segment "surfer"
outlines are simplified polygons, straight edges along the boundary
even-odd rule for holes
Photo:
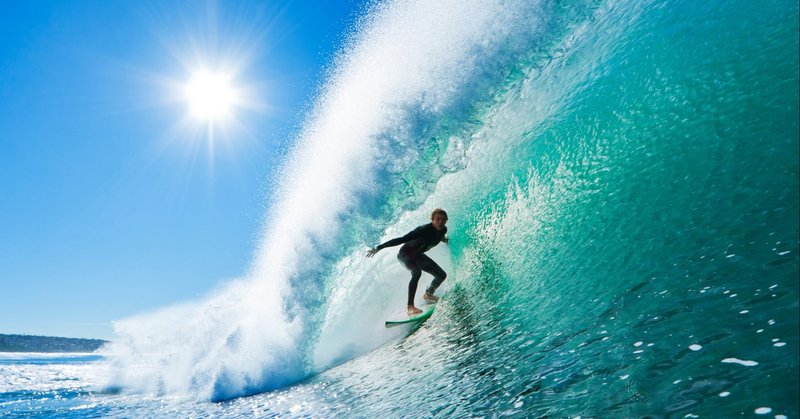
[[[445,279],[447,274],[443,269],[424,253],[435,246],[440,242],[448,243],[447,230],[445,226],[448,220],[447,213],[442,209],[436,208],[431,215],[431,223],[420,226],[403,236],[390,240],[375,247],[367,252],[366,257],[370,258],[383,248],[392,247],[403,244],[398,253],[397,258],[411,273],[411,279],[408,286],[407,314],[411,316],[419,314],[423,311],[414,306],[414,299],[421,274],[424,271],[434,276],[433,280],[422,298],[428,303],[434,303],[438,301],[438,297],[432,295]]]

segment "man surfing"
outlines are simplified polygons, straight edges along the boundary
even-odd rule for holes
[[[414,317],[423,311],[414,306],[414,299],[422,270],[434,276],[433,280],[422,298],[428,303],[436,303],[439,298],[433,295],[435,291],[445,279],[447,275],[445,271],[424,253],[441,242],[448,243],[447,230],[445,226],[448,220],[447,213],[442,209],[436,208],[431,215],[431,223],[420,226],[403,236],[390,240],[375,247],[367,252],[366,257],[370,258],[383,248],[392,247],[403,244],[398,253],[397,258],[411,273],[411,279],[408,286],[407,314]]]

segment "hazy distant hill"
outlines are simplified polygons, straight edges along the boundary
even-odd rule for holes
[[[54,337],[19,335],[12,335],[0,334],[0,352],[90,352],[95,351],[107,341],[95,339],[85,339]]]

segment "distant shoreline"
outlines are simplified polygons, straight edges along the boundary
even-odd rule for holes
[[[89,339],[57,337],[26,335],[4,334],[0,334],[0,352],[10,352],[14,353],[23,352],[52,353],[92,353],[109,341],[97,339]]]

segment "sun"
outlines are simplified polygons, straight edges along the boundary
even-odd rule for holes
[[[238,100],[236,90],[231,83],[231,78],[223,73],[214,73],[203,69],[194,73],[184,88],[185,98],[188,104],[190,113],[194,118],[211,123],[221,121],[231,117]]]

